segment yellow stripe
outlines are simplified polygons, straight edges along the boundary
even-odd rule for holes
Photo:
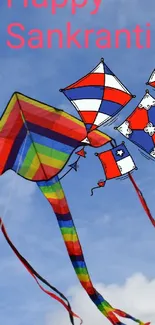
[[[15,104],[17,100],[16,94],[14,94],[6,109],[5,113],[0,121],[0,130],[1,132],[6,123],[12,110],[13,110]]]
[[[62,166],[66,163],[64,162],[56,159],[40,153],[38,153],[39,158],[41,162],[42,163],[48,166],[53,167],[58,169],[62,168]]]
[[[102,132],[97,130],[94,130],[90,132],[93,132],[102,137],[108,140],[111,140],[111,137],[110,137],[106,134]]]
[[[63,237],[66,243],[67,242],[69,241],[70,243],[70,241],[75,242],[79,241],[78,240],[77,235],[75,234],[63,234]]]
[[[63,117],[68,118],[66,119],[70,120],[75,123],[82,127],[84,127],[84,123],[80,120],[79,120],[76,118],[72,116],[65,112],[63,113]]]
[[[105,308],[107,313],[112,312],[110,311],[114,311],[114,308],[109,306],[106,306]]]
[[[17,95],[18,99],[33,105],[40,108],[45,110],[48,111],[54,112],[56,111],[55,108],[52,107],[47,105],[47,104],[40,103],[40,102],[29,98],[24,95],[17,93]]]
[[[78,274],[78,277],[80,281],[84,282],[88,282],[90,280],[88,275],[82,274]]]
[[[56,193],[54,192],[49,193],[45,191],[44,194],[45,195],[47,199],[63,199],[64,198],[64,194],[62,190],[58,190],[60,191],[56,191]]]
[[[31,163],[29,168],[27,172],[24,176],[25,177],[30,179],[34,179],[33,178],[35,175],[40,166],[40,163],[37,156],[36,154],[32,161],[32,163]]]
[[[83,122],[72,116],[65,112],[61,111],[62,110],[57,111],[57,109],[51,106],[49,106],[46,104],[40,103],[40,102],[29,98],[21,94],[18,94],[17,92],[18,99],[26,102],[40,108],[50,112],[55,112],[57,114],[62,114],[60,115],[70,120],[83,127],[84,126]]]

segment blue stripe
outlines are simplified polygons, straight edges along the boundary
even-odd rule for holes
[[[54,177],[51,179],[47,181],[41,181],[37,182],[37,185],[40,187],[45,187],[52,186],[52,185],[57,183],[59,180],[58,176]]]
[[[67,90],[64,90],[64,93],[68,99],[72,101],[72,100],[89,99],[99,99],[101,100],[103,96],[103,93],[104,87],[98,86],[86,86],[84,87],[80,87]]]
[[[149,123],[150,121],[155,127],[155,106],[154,106],[152,107],[148,110]]]
[[[146,133],[142,130],[133,130],[132,134],[130,135],[129,136],[129,140],[136,144],[138,146],[142,149],[148,153],[149,153],[153,150],[154,146],[153,140],[152,137],[151,137]]]
[[[99,112],[104,113],[111,116],[112,118],[115,115],[121,110],[122,107],[123,106],[117,103],[105,100],[103,100],[100,107]]]
[[[73,222],[70,220],[66,221],[60,220],[58,220],[59,226],[62,228],[68,228],[66,227],[70,228],[74,227]]]
[[[27,132],[26,127],[25,129],[25,125],[23,125],[20,130],[15,139],[14,138],[14,142],[9,155],[4,168],[5,171],[9,169],[13,169],[13,166],[15,162],[19,151],[25,139]],[[17,171],[15,170],[14,170],[15,172]]]
[[[41,136],[45,136],[50,139],[60,142],[63,144],[64,144],[74,147],[72,148],[76,148],[80,143],[80,141],[78,141],[75,139],[69,137],[69,136],[58,133],[57,132],[41,126],[42,125],[36,125],[30,122],[27,122],[27,126],[30,132],[33,133],[31,132],[37,133]]]
[[[62,144],[61,142],[56,141],[53,139],[51,139],[41,135],[36,134],[38,133],[31,132],[31,135],[33,139],[33,141],[39,144],[47,147],[51,149],[56,149],[54,150],[60,151],[64,153],[69,154],[72,152],[73,148],[70,146],[66,144]],[[51,155],[52,157],[52,154]]]
[[[113,75],[114,77],[114,74],[108,67],[104,62],[104,73],[109,75]]]
[[[14,165],[13,164],[13,169],[17,171],[18,168],[18,171],[20,171],[20,167],[21,168],[26,156],[29,149],[32,143],[32,142],[29,136],[27,135],[26,135],[27,137],[25,142],[25,138],[22,145],[16,158]]]
[[[77,268],[86,268],[86,265],[84,261],[74,261],[72,262],[74,267]]]
[[[104,302],[106,300],[99,294],[92,294],[94,295],[90,295],[90,297],[95,304],[98,305]]]

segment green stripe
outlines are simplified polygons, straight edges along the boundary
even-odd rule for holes
[[[76,234],[75,228],[71,227],[73,228],[66,228],[62,227],[61,230],[61,231],[63,235],[68,234]]]
[[[35,142],[34,144],[37,151],[39,153],[49,157],[52,158],[62,161],[66,161],[68,158],[69,154],[64,153],[60,151],[54,149],[40,144]]]
[[[61,188],[60,183],[54,183],[56,184],[52,184],[51,186],[40,186],[40,188],[43,192],[45,196],[46,194],[47,193],[54,193],[52,192],[56,193],[56,191],[62,190],[62,186]]]
[[[32,167],[32,162],[36,154],[36,152],[32,143],[31,146],[30,146],[25,158],[19,171],[20,174],[24,176],[27,172],[29,169],[30,168]]]
[[[79,274],[88,275],[89,276],[86,268],[75,268],[76,273]]]

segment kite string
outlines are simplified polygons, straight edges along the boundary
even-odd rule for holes
[[[7,202],[5,205],[4,214],[3,212],[3,217],[1,217],[0,222],[0,229],[2,229],[2,226],[4,222],[4,220],[6,217],[8,211],[8,207],[11,199],[12,190],[14,188],[15,182],[16,181],[14,177],[13,179],[12,186],[12,188],[10,187],[9,193],[8,197]],[[27,131],[23,144],[23,146],[19,159],[16,172],[18,174],[20,167],[22,159],[23,154],[25,149],[27,139],[28,131]]]
[[[73,168],[72,166],[70,169],[59,178],[59,180],[63,179]],[[76,164],[80,159],[81,157],[79,156],[75,162]]]

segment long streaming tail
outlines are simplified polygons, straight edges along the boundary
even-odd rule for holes
[[[7,242],[15,254],[22,263],[27,270],[34,279],[42,291],[63,305],[66,310],[68,311],[70,318],[71,324],[74,325],[74,318],[72,317],[76,317],[80,319],[82,325],[82,321],[79,316],[72,311],[70,304],[67,298],[58,290],[54,287],[41,276],[40,276],[28,262],[19,252],[13,244],[8,236],[8,235],[5,228],[1,218],[0,217],[1,230]],[[43,288],[40,284],[38,280],[39,280],[46,285],[55,292],[59,295],[59,296]]]
[[[63,189],[59,180],[58,176],[50,180],[37,183],[41,191],[52,207],[56,216],[59,226],[62,235],[73,267],[82,286],[85,290],[90,298],[97,307],[106,318],[114,325],[123,325],[123,323],[118,319],[116,315],[129,319],[133,320],[141,325],[145,324],[138,319],[137,319],[122,311],[112,307],[102,296],[94,287],[90,277],[88,271],[85,261],[82,249],[75,226],[73,221],[65,195]]]
[[[151,222],[154,227],[155,227],[155,219],[153,218],[151,213],[146,202],[142,193],[138,187],[136,183],[131,174],[132,173],[128,173],[129,178],[138,196],[143,208]]]

